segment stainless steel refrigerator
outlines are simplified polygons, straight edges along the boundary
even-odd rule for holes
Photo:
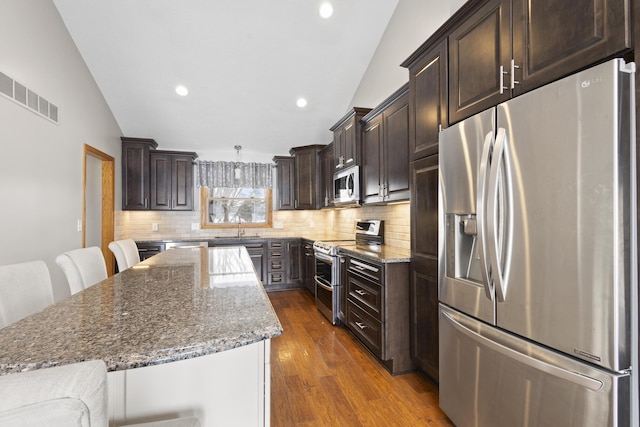
[[[440,224],[439,294],[440,406],[457,426],[572,426],[625,426],[638,424],[637,260],[634,77],[635,65],[617,58],[510,100],[440,132]]]

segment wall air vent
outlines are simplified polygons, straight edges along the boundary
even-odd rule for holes
[[[58,107],[52,103],[13,79],[0,71],[0,94],[9,99],[35,113],[55,123],[58,123]]]

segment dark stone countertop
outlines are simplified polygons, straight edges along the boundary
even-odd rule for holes
[[[166,251],[51,306],[40,312],[0,329],[0,374],[36,369],[94,359],[104,359],[109,371],[123,370],[187,359],[232,349],[278,336],[283,330],[263,287],[256,276],[251,259],[244,247],[192,248]]]

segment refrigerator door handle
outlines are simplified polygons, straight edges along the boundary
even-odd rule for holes
[[[493,152],[489,178],[487,201],[487,234],[488,258],[497,301],[501,302],[505,301],[507,291],[509,270],[511,262],[513,227],[513,205],[511,167],[509,162],[508,141],[505,129],[499,128],[496,135],[496,141]],[[500,185],[501,171],[504,171],[504,185]]]
[[[486,296],[489,300],[494,300],[494,289],[490,274],[489,264],[487,262],[487,219],[486,212],[488,176],[489,178],[489,159],[494,142],[493,131],[490,131],[485,137],[482,154],[480,161],[479,174],[477,182],[477,195],[476,210],[477,230],[476,234],[477,238],[483,284]]]
[[[487,347],[492,350],[525,365],[537,370],[567,381],[571,382],[581,387],[596,391],[600,390],[603,386],[603,382],[579,373],[567,370],[532,357],[512,349],[479,334],[459,322],[445,312],[440,313],[455,329],[469,338]]]

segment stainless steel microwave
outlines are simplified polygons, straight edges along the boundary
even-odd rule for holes
[[[334,194],[334,206],[352,206],[360,204],[360,172],[358,166],[352,166],[334,174],[333,182]]]

